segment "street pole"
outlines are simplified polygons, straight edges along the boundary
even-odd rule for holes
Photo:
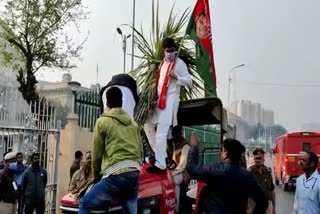
[[[126,35],[123,35],[123,72],[125,75],[126,71],[125,73],[126,67],[126,39],[127,39]]]
[[[265,153],[267,150],[267,126],[265,123]]]
[[[231,73],[232,69],[229,73],[228,84],[228,124],[230,121],[230,92],[231,78]]]
[[[121,29],[119,27],[116,29],[119,35],[121,35],[122,39],[122,47],[124,56],[123,57],[123,72],[125,75],[126,65],[126,53],[127,39],[130,38],[131,34],[127,35],[122,33]]]
[[[132,36],[132,49],[131,64],[131,71],[133,71],[134,67],[134,45],[135,29],[135,0],[133,0],[133,21]]]
[[[231,77],[232,71],[238,68],[245,66],[245,64],[242,64],[235,66],[229,71],[228,86],[228,124],[230,121],[230,107],[231,109],[230,102],[230,90],[232,78]]]

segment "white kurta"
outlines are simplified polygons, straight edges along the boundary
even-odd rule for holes
[[[192,86],[192,80],[191,76],[188,71],[185,63],[181,59],[177,58],[173,70],[174,74],[177,76],[177,80],[170,79],[168,88],[167,92],[166,105],[165,109],[162,110],[157,107],[152,117],[150,122],[154,124],[163,124],[177,126],[177,114],[179,106],[180,96],[180,86]],[[158,91],[158,97],[160,97],[161,91],[163,86],[164,82],[165,76],[170,62],[165,61],[162,66],[158,83],[157,93]]]
[[[295,195],[294,204],[293,214],[319,214],[320,212],[320,176],[317,170],[307,179],[305,174],[302,175],[297,179],[296,184],[296,191]]]
[[[129,115],[131,119],[133,119],[134,111],[134,110],[136,103],[132,93],[130,89],[124,86],[116,85],[114,85],[110,87],[116,87],[120,89],[122,93],[122,101],[123,99],[122,107]],[[107,104],[106,93],[109,88],[107,88],[104,92],[102,96],[104,107],[104,111],[107,111]]]
[[[167,140],[168,133],[171,125],[176,126],[177,124],[177,115],[179,104],[180,86],[192,86],[192,78],[188,72],[186,64],[181,60],[177,57],[173,71],[176,76],[178,80],[170,79],[168,88],[167,92],[166,103],[166,107],[162,110],[157,107],[154,112],[151,118],[147,122],[144,127],[147,136],[150,144],[154,151],[156,160],[155,166],[161,169],[166,169],[166,162],[165,160],[167,156],[166,150]],[[170,62],[165,61],[162,66],[158,83],[158,89],[157,87],[158,96],[160,97],[161,92],[164,83],[166,73]],[[155,126],[157,126],[157,130],[155,132]]]

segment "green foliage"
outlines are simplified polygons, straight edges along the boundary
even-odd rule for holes
[[[149,117],[154,107],[156,92],[156,72],[162,59],[164,57],[161,45],[162,40],[167,37],[173,38],[176,42],[179,48],[178,53],[180,58],[186,63],[189,72],[192,76],[193,80],[192,88],[182,87],[180,97],[183,100],[190,99],[199,96],[199,95],[203,89],[201,85],[202,81],[199,77],[196,71],[195,51],[192,47],[193,41],[187,36],[185,36],[185,27],[190,17],[190,14],[188,9],[183,12],[181,16],[175,15],[173,12],[174,6],[173,6],[167,19],[162,27],[160,27],[159,16],[159,0],[155,6],[154,0],[152,2],[152,19],[151,32],[149,38],[144,34],[142,27],[140,30],[135,28],[135,35],[134,39],[136,47],[138,48],[141,54],[140,56],[134,56],[141,60],[137,68],[133,71],[131,73],[137,81],[141,89],[140,101],[135,112],[135,119],[140,125],[144,124],[145,120]]]
[[[272,139],[275,139],[280,136],[288,132],[287,131],[283,126],[278,124],[271,126],[268,127],[262,126],[260,123],[256,125],[251,127],[247,136],[247,138],[251,139],[258,140],[259,136],[265,136],[266,132],[268,137],[272,137]]]
[[[73,24],[78,28],[78,22],[86,18],[86,14],[81,4],[81,0],[2,0],[0,4],[0,8],[4,8],[0,12],[0,39],[3,40],[0,47],[2,50],[2,63],[7,66],[13,68],[18,74],[17,80],[19,81],[21,87],[19,89],[24,97],[28,102],[33,101],[39,98],[36,94],[34,86],[37,82],[34,74],[40,69],[44,67],[51,68],[70,69],[76,66],[72,60],[80,57],[80,53],[83,46],[83,42],[76,45],[68,35],[65,30]]]
[[[56,117],[57,122],[59,119],[61,122],[61,128],[65,128],[65,127],[67,123],[67,117],[70,112],[71,112],[71,108],[69,106],[65,105],[63,105],[59,102],[54,102],[53,101],[52,106],[54,106]]]
[[[274,139],[282,135],[287,133],[288,132],[285,127],[284,127],[281,125],[277,124],[275,125],[271,127],[270,126],[271,132],[271,134]]]

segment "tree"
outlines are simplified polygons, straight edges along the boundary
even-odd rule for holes
[[[246,136],[247,138],[256,140],[260,137],[258,136],[262,136],[264,135],[265,127],[263,126],[259,123],[258,124],[250,127],[249,130],[248,135]]]
[[[70,112],[71,112],[71,108],[70,107],[66,105],[62,105],[61,102],[57,101],[56,102],[52,102],[52,107],[53,105],[56,113],[56,118],[57,122],[59,119],[61,122],[61,128],[65,128],[66,125],[68,121],[67,122],[67,117]]]
[[[204,83],[203,82],[196,72],[195,51],[192,46],[193,41],[187,36],[185,36],[185,28],[190,16],[189,10],[186,10],[179,16],[173,13],[174,6],[172,8],[168,18],[166,21],[164,26],[160,27],[159,14],[159,0],[157,0],[157,6],[152,0],[152,21],[150,37],[145,36],[142,28],[139,30],[134,27],[135,33],[134,42],[141,54],[140,56],[135,56],[141,60],[137,68],[133,71],[131,73],[135,78],[141,88],[140,101],[136,107],[135,116],[135,121],[142,125],[149,116],[154,107],[154,104],[156,92],[156,72],[163,57],[163,52],[161,46],[162,40],[167,37],[173,38],[179,48],[179,56],[186,64],[189,72],[193,79],[193,84],[191,88],[183,87],[181,88],[180,95],[181,100],[191,99],[198,96],[204,90],[200,83]]]
[[[280,136],[287,133],[288,132],[286,128],[279,124],[275,124],[277,125],[274,125],[270,127],[271,129],[270,133],[271,131],[271,134],[272,138],[275,139]]]
[[[72,24],[78,28],[78,24],[80,20],[86,19],[86,14],[80,0],[1,0],[0,7],[4,9],[0,12],[0,38],[4,41],[1,45],[3,62],[6,66],[11,67],[17,73],[17,80],[20,84],[19,90],[27,102],[38,101],[39,97],[35,89],[36,80],[35,73],[44,67],[49,68],[70,69],[77,66],[71,60],[79,58],[83,45],[84,41],[76,45],[64,30]]]
[[[272,137],[273,140],[282,135],[288,132],[287,131],[282,125],[278,124],[272,126],[266,127],[259,123],[256,125],[251,127],[247,136],[246,137],[250,139],[258,140],[259,137],[262,137],[266,135],[267,133],[267,137]]]

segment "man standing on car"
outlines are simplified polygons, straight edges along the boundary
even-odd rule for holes
[[[162,43],[162,47],[165,56],[160,64],[157,75],[156,83],[157,97],[157,105],[152,115],[144,126],[144,129],[150,144],[155,154],[155,164],[146,170],[150,173],[164,173],[166,168],[166,158],[167,156],[166,151],[167,139],[170,126],[177,126],[177,115],[180,97],[180,86],[192,86],[192,79],[189,73],[186,65],[177,55],[177,49],[175,41],[171,38],[165,38]]]
[[[115,87],[111,87],[106,94],[107,105],[110,110],[100,116],[96,123],[94,134],[94,138],[92,150],[92,162],[93,174],[98,181],[101,173],[103,175],[101,180],[87,193],[80,199],[79,214],[89,214],[91,210],[104,207],[108,209],[107,204],[113,199],[120,200],[124,213],[129,214],[137,214],[138,185],[140,162],[141,164],[143,150],[138,127],[136,123],[130,119],[130,116],[121,108],[122,104],[122,93],[120,89]]]
[[[25,214],[33,214],[35,210],[37,214],[44,214],[45,208],[45,191],[47,183],[47,171],[40,166],[40,153],[33,153],[31,156],[32,163],[30,167],[25,170],[22,177],[21,186],[23,194],[23,199],[25,207]]]
[[[312,152],[305,152],[300,160],[300,164],[302,169],[305,173],[299,177],[296,182],[296,189],[294,203],[293,214],[320,214],[320,177],[319,173],[317,169],[318,165],[318,158],[316,154]]]
[[[267,214],[274,214],[276,213],[275,200],[275,187],[273,181],[272,175],[272,171],[270,167],[266,167],[264,164],[265,159],[264,158],[265,153],[263,149],[259,148],[258,148],[253,151],[254,161],[255,164],[249,168],[249,170],[257,180],[258,184],[262,189],[266,196],[269,201],[269,205],[268,207]],[[251,207],[253,207],[253,205],[251,202]]]
[[[203,204],[198,213],[222,213],[226,214],[241,213],[246,213],[248,200],[249,197],[255,201],[256,205],[253,214],[264,214],[268,206],[267,200],[252,174],[242,167],[240,165],[241,154],[245,152],[245,147],[238,141],[234,139],[227,139],[222,142],[221,161],[223,162],[206,165],[199,164],[198,159],[198,150],[199,141],[195,133],[193,131],[190,142],[191,146],[188,157],[187,170],[192,178],[205,183],[206,185],[201,192],[199,204]]]

